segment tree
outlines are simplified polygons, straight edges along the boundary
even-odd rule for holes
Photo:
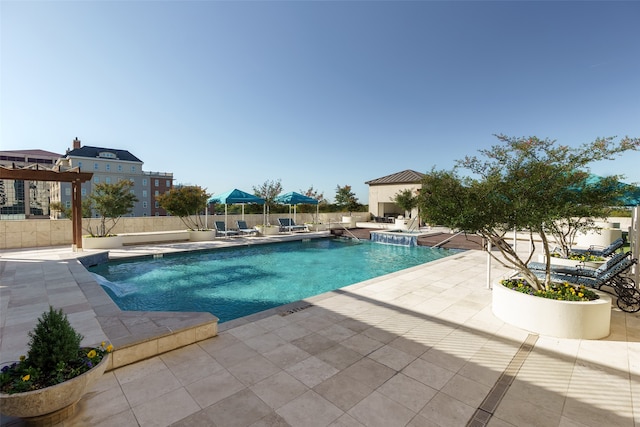
[[[51,212],[59,212],[66,218],[71,219],[73,215],[72,208],[64,206],[61,202],[57,201],[55,202],[51,202],[49,206]],[[86,198],[82,200],[82,218],[91,218],[91,200]]]
[[[282,192],[282,187],[280,178],[276,181],[272,180],[268,180],[258,187],[254,186],[253,189],[255,195],[264,199],[267,209],[267,215],[269,214],[270,210],[274,205],[274,201],[275,197]]]
[[[419,203],[424,222],[441,224],[460,230],[481,235],[499,249],[505,262],[491,254],[498,262],[508,267],[517,269],[526,281],[536,290],[550,284],[550,235],[561,241],[559,230],[566,234],[568,227],[590,227],[589,221],[576,222],[576,218],[607,216],[609,207],[614,205],[620,195],[614,184],[621,176],[614,175],[595,181],[589,179],[588,165],[596,161],[609,160],[626,151],[640,149],[640,139],[623,138],[618,144],[611,138],[601,138],[575,148],[559,145],[554,141],[535,138],[513,138],[497,135],[503,145],[497,145],[488,150],[481,150],[484,159],[473,156],[458,161],[456,169],[449,171],[432,171],[424,177]],[[527,267],[531,254],[523,260],[504,239],[506,232],[514,229],[540,236],[547,266],[545,279],[541,281]],[[461,177],[456,170],[463,167],[479,178]]]
[[[336,189],[336,193],[335,200],[337,206],[341,209],[351,212],[359,209],[360,205],[355,195],[351,190],[351,185],[346,185],[342,187],[338,185]]]
[[[201,215],[207,208],[208,199],[212,196],[199,186],[180,186],[182,187],[173,188],[164,194],[155,197],[159,205],[169,213],[180,218],[183,223],[191,230],[206,230],[206,225]]]
[[[125,179],[113,184],[102,183],[96,184],[91,194],[88,198],[91,202],[92,209],[97,212],[101,219],[98,228],[94,231],[90,225],[88,232],[94,237],[101,237],[108,236],[110,232],[115,226],[121,216],[130,212],[133,208],[138,199],[132,192],[133,182]],[[107,219],[112,223],[107,228]]]
[[[298,191],[302,194],[313,199],[318,200],[318,204],[327,203],[324,199],[324,195],[317,190],[316,191],[312,185],[311,187],[305,191],[303,190]],[[319,210],[319,206],[311,204],[300,204],[298,207],[298,211],[304,213],[313,213]]]
[[[408,211],[408,217],[411,218],[411,213],[412,209],[418,205],[418,198],[411,189],[404,189],[395,194],[393,200],[396,205],[397,205],[407,213]]]

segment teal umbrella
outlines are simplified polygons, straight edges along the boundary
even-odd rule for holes
[[[319,204],[318,200],[296,192],[289,192],[275,197],[274,201],[278,203],[284,204],[288,204],[291,210],[292,204],[294,207],[294,221],[295,223],[296,209],[296,205],[301,204],[313,204],[317,205]],[[317,221],[318,211],[316,215],[316,219]]]
[[[208,201],[209,204],[214,203],[225,204],[225,228],[228,229],[227,222],[227,204],[242,204],[242,219],[244,219],[244,204],[248,203],[265,204],[265,200],[256,196],[237,189],[233,189],[224,193],[212,196]],[[264,220],[264,208],[263,210],[263,222]]]

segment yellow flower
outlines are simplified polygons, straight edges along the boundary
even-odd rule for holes
[[[106,344],[104,341],[101,343],[101,347],[104,348]]]
[[[87,355],[88,358],[92,358],[96,357],[97,354],[95,350],[91,350]]]
[[[106,348],[106,351],[109,352],[109,353],[113,351],[113,345],[109,344]]]
[[[28,374],[26,375],[21,378],[23,382],[24,380],[25,382],[30,380],[30,375]]]
[[[23,362],[26,360],[26,356],[25,355],[21,355],[19,358],[20,361]]]
[[[579,294],[578,292],[578,296],[581,298],[585,296],[584,295],[581,291]]]

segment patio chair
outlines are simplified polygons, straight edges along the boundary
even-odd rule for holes
[[[568,266],[566,265],[557,265],[551,264],[550,268],[552,273],[568,274],[577,276],[596,277],[601,273],[611,268],[624,259],[624,258],[631,257],[631,252],[621,253],[623,252],[615,254],[600,266],[596,269],[587,267],[583,265]],[[546,271],[546,264],[542,262],[531,262],[526,266],[533,271]]]
[[[226,226],[224,221],[215,221],[214,223],[216,231],[216,233],[225,237],[233,236],[234,235],[238,235],[238,231],[234,230],[226,230]]]
[[[238,228],[238,232],[243,235],[249,235],[256,234],[257,236],[258,230],[255,228],[249,228],[244,220],[237,220],[236,223]]]
[[[640,292],[631,278],[624,275],[638,261],[625,256],[622,260],[616,263],[611,267],[599,272],[596,276],[592,277],[581,275],[559,273],[555,272],[551,274],[552,281],[567,282],[576,285],[582,285],[600,290],[604,285],[612,288],[618,297],[617,304],[620,309],[626,312],[636,312],[640,310]],[[545,278],[545,271],[531,270],[539,278]]]
[[[281,231],[309,231],[307,226],[305,225],[296,225],[293,219],[289,218],[280,218],[278,219]]]
[[[622,237],[617,239],[608,246],[605,247],[593,245],[586,249],[571,249],[570,253],[579,254],[590,255],[604,257],[608,257],[612,255],[617,250],[622,247],[626,243]]]

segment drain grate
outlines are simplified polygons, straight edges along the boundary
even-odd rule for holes
[[[303,305],[295,307],[285,311],[279,312],[279,315],[283,317],[293,314],[300,311],[304,310],[313,306],[312,304],[305,304],[307,305]]]

